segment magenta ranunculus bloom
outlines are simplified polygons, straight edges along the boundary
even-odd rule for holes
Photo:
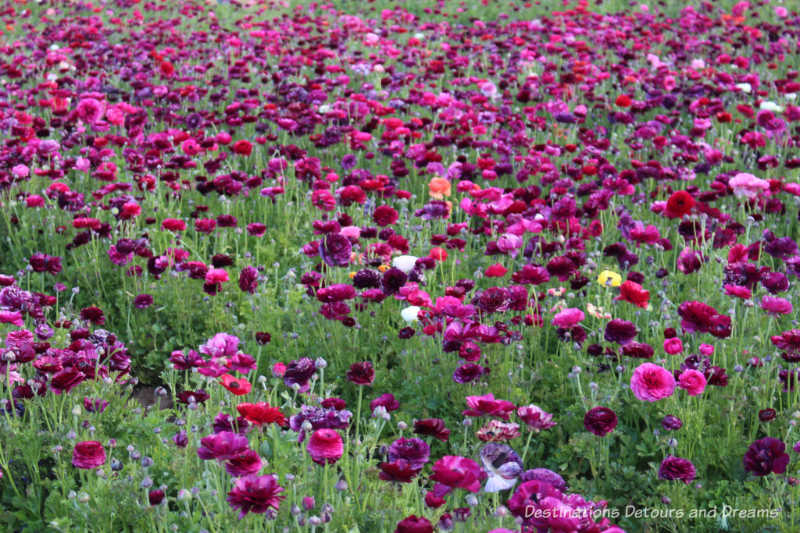
[[[696,475],[696,471],[694,465],[688,459],[672,456],[668,456],[662,461],[658,475],[659,479],[666,480],[680,480],[687,484],[694,480]]]
[[[228,494],[227,500],[232,508],[240,510],[239,519],[243,518],[249,512],[264,514],[270,506],[278,511],[280,502],[285,496],[279,494],[285,490],[277,482],[276,478],[272,475],[259,476],[255,475],[248,475],[237,479],[232,490]]]
[[[666,398],[672,395],[676,386],[675,380],[673,376],[670,372],[659,366],[652,363],[644,363],[636,368],[631,378],[630,386],[634,394],[639,400],[653,402]]]
[[[664,350],[667,354],[674,355],[681,353],[683,349],[683,345],[682,340],[676,337],[672,337],[674,338],[665,339],[663,345]]]
[[[228,431],[223,431],[205,437],[201,439],[201,445],[197,451],[198,456],[204,460],[216,459],[221,461],[231,459],[248,450],[249,444],[247,437]]]
[[[481,487],[481,482],[488,476],[474,460],[465,457],[457,456],[444,456],[433,465],[433,473],[430,479],[445,486],[446,488],[445,493],[454,488],[462,488],[471,492],[475,493],[479,491]]]
[[[256,474],[262,467],[262,460],[258,454],[258,453],[253,450],[248,449],[236,456],[226,461],[225,466],[226,471],[233,477],[239,477],[252,474]]]
[[[702,394],[706,386],[707,381],[703,373],[697,370],[687,369],[680,374],[678,381],[678,386],[687,391],[690,396],[696,396]]]
[[[466,401],[469,408],[463,412],[463,416],[482,416],[487,415],[492,416],[496,416],[505,420],[509,420],[509,413],[514,410],[514,406],[511,402],[503,400],[496,400],[493,394],[491,393],[481,396],[467,396]]]
[[[72,465],[81,469],[93,469],[103,465],[106,461],[106,453],[101,443],[97,441],[84,441],[76,444],[73,452]]]
[[[552,321],[552,325],[563,328],[571,328],[575,326],[585,319],[585,315],[584,312],[576,308],[569,308],[561,311],[555,315]]]
[[[332,464],[339,460],[343,454],[343,441],[341,436],[336,430],[324,428],[325,429],[319,429],[313,432],[308,442],[307,449],[313,461],[318,464]]]

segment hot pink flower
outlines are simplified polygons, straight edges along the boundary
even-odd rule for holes
[[[338,432],[332,429],[323,428],[325,429],[319,429],[313,432],[308,442],[307,449],[313,461],[318,464],[323,464],[326,462],[332,464],[339,460],[343,454],[343,443],[342,438]]]
[[[263,514],[270,507],[278,511],[280,501],[286,497],[279,494],[285,490],[277,483],[276,478],[272,475],[258,476],[253,474],[238,478],[233,488],[228,494],[227,500],[232,508],[241,510],[239,518],[243,518],[248,512]]]
[[[788,300],[779,297],[763,296],[759,306],[766,312],[771,315],[788,314],[792,312],[793,308],[792,304]]]
[[[448,492],[454,488],[462,488],[474,493],[479,491],[481,487],[481,481],[487,477],[487,475],[476,462],[471,459],[459,456],[444,456],[433,465],[433,473],[430,479],[445,486],[444,491]]]
[[[562,328],[568,329],[575,326],[585,319],[585,315],[584,312],[576,308],[568,308],[556,314],[552,321],[552,325]]]
[[[636,368],[631,378],[630,386],[634,394],[639,400],[653,402],[666,398],[672,395],[676,385],[674,377],[670,372],[659,366],[652,363],[644,363]]]
[[[514,410],[514,406],[511,402],[503,400],[495,400],[493,393],[482,396],[467,396],[466,401],[469,408],[463,412],[463,416],[475,416],[475,417],[487,415],[500,417],[504,420],[509,420],[509,413]]]
[[[665,352],[671,355],[675,355],[681,353],[683,349],[683,345],[681,340],[676,337],[672,337],[674,338],[665,339],[663,346]]]
[[[706,387],[707,381],[703,373],[692,369],[687,369],[680,374],[678,382],[679,387],[687,391],[690,396],[696,396],[701,394]]]

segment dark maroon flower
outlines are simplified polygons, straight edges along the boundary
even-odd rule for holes
[[[378,288],[381,286],[381,277],[375,270],[363,269],[358,271],[353,278],[353,286],[359,289]]]
[[[372,385],[375,375],[374,369],[372,363],[368,361],[353,363],[346,375],[347,380],[357,385]]]
[[[385,393],[370,402],[370,410],[374,411],[377,406],[382,406],[389,412],[399,409],[399,403],[396,399],[392,393]]]
[[[102,325],[105,323],[105,319],[103,311],[99,308],[95,306],[92,306],[84,308],[80,311],[80,318],[87,321],[95,325]]]
[[[258,270],[252,266],[247,266],[242,269],[240,273],[238,283],[240,290],[247,293],[254,294],[258,286]]]
[[[147,495],[147,499],[150,503],[150,505],[157,505],[163,501],[164,501],[164,491],[160,489],[155,489],[150,491]]]
[[[144,309],[152,305],[154,300],[151,294],[139,294],[134,298],[133,303],[134,307],[138,309]]]
[[[260,345],[264,345],[268,344],[271,340],[271,336],[270,333],[266,332],[256,332],[255,336],[256,338],[256,342]]]
[[[672,456],[668,456],[662,461],[658,475],[659,479],[668,480],[680,480],[687,484],[694,480],[696,475],[696,471],[694,466],[688,459]]]
[[[285,386],[292,388],[297,385],[299,392],[304,392],[308,390],[309,386],[309,380],[316,370],[314,361],[309,358],[302,358],[299,360],[294,360],[289,363],[283,376]]]
[[[606,326],[604,336],[605,340],[623,345],[627,344],[632,341],[637,333],[635,325],[631,322],[620,319],[612,319]]]
[[[618,422],[618,418],[614,411],[606,407],[599,406],[591,409],[585,414],[584,421],[584,425],[587,430],[596,435],[602,437],[614,430]]]
[[[489,369],[480,365],[472,363],[465,363],[458,367],[453,374],[453,380],[457,383],[463,384],[472,382],[489,372]]]
[[[321,288],[317,292],[317,299],[323,303],[334,303],[355,298],[355,289],[352,285],[342,284],[335,284]]]
[[[379,474],[380,479],[391,482],[408,483],[412,481],[414,477],[419,474],[420,470],[415,468],[407,461],[403,459],[399,459],[389,462],[383,462],[378,465],[381,471]]]
[[[442,419],[435,418],[425,419],[414,421],[414,432],[423,435],[432,436],[443,442],[449,441],[450,430],[446,428],[445,423]]]
[[[646,343],[643,343],[632,341],[623,346],[621,350],[622,354],[631,357],[642,359],[648,359],[652,357],[654,353],[653,347]]]
[[[430,521],[423,517],[418,517],[415,515],[410,515],[410,516],[402,520],[398,523],[394,533],[433,533],[434,529]]]
[[[199,404],[204,402],[210,398],[207,392],[201,389],[195,391],[185,390],[181,392],[177,395],[179,402],[186,404],[195,403]]]
[[[409,277],[401,270],[393,267],[388,269],[384,272],[381,284],[383,291],[388,295],[396,293],[405,284]]]
[[[85,380],[87,376],[74,367],[68,367],[54,374],[51,379],[50,383],[50,387],[53,392],[58,395],[64,392],[69,392],[76,386]]]
[[[743,465],[745,470],[757,476],[765,476],[771,473],[781,474],[785,472],[790,459],[789,455],[785,453],[785,444],[776,438],[766,437],[752,443],[748,449],[743,459]]]
[[[343,267],[349,265],[352,246],[349,239],[340,233],[330,233],[326,235],[322,244],[319,248],[320,255],[325,263],[331,266]]]
[[[396,440],[389,446],[388,453],[388,457],[389,461],[406,460],[412,469],[421,470],[428,461],[430,454],[430,446],[424,441],[417,438],[401,438]]]
[[[771,421],[776,418],[777,413],[775,409],[769,408],[758,411],[758,417],[761,422],[767,422]]]

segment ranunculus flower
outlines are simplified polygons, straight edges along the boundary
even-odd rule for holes
[[[466,401],[469,408],[463,412],[463,416],[482,416],[487,415],[492,416],[496,416],[505,420],[509,420],[509,413],[514,410],[514,406],[511,402],[503,400],[496,400],[491,392],[486,395],[480,396],[467,396]]]
[[[103,465],[106,461],[106,453],[101,443],[97,441],[83,441],[76,444],[73,451],[72,465],[81,469],[93,469]]]
[[[671,355],[675,355],[680,353],[683,349],[683,344],[681,340],[676,337],[672,337],[674,338],[665,339],[663,346],[665,352]]]
[[[728,185],[733,189],[734,193],[737,197],[744,197],[750,199],[757,197],[761,193],[769,190],[769,182],[758,178],[751,174],[747,173],[740,173],[729,180]]]
[[[696,471],[692,462],[687,459],[673,456],[667,456],[662,462],[660,466],[658,475],[659,479],[668,480],[680,480],[687,484],[694,480],[696,475]]]
[[[232,508],[240,510],[239,519],[243,518],[249,512],[264,514],[270,506],[277,511],[281,500],[286,498],[279,494],[285,490],[278,484],[276,478],[272,475],[258,476],[253,474],[238,478],[228,495],[227,500]]]
[[[591,409],[585,414],[584,421],[584,426],[587,430],[596,435],[602,437],[614,430],[618,422],[617,414],[612,409],[605,407],[599,406]]]
[[[635,369],[631,378],[630,386],[634,394],[639,400],[651,402],[657,401],[668,397],[672,395],[676,385],[674,377],[670,372],[655,364],[651,363],[644,363]]]
[[[358,385],[372,385],[375,375],[374,369],[372,363],[368,361],[354,363],[352,364],[346,375],[348,381]]]
[[[216,459],[221,461],[233,458],[247,450],[249,446],[247,437],[236,434],[230,431],[223,431],[201,438],[201,445],[197,451],[198,456],[204,460]]]
[[[789,455],[785,453],[785,444],[780,440],[770,437],[765,437],[752,443],[748,449],[743,459],[744,469],[749,472],[757,476],[765,476],[771,473],[782,474],[785,472],[790,459]]]
[[[433,533],[434,529],[430,521],[424,517],[418,517],[415,515],[410,515],[398,523],[394,533]]]
[[[323,464],[325,463],[332,464],[339,460],[343,453],[343,442],[342,438],[338,432],[332,429],[318,429],[312,433],[307,445],[307,449],[313,461],[318,464]]]
[[[562,328],[568,329],[575,326],[585,319],[585,314],[580,309],[574,308],[569,308],[561,311],[555,315],[552,321],[552,325]]]
[[[678,386],[686,391],[691,396],[696,396],[702,394],[706,386],[707,381],[703,373],[697,370],[687,369],[680,374],[678,381]]]
[[[481,481],[487,477],[485,473],[476,462],[469,458],[458,456],[451,456],[447,455],[438,460],[433,466],[433,473],[430,477],[430,479],[445,486],[449,489],[458,488],[462,488],[474,493],[479,491],[481,486]]]
[[[538,432],[542,430],[548,429],[556,425],[556,423],[552,421],[553,415],[545,411],[536,405],[530,404],[530,405],[518,407],[516,413],[518,417],[530,427],[533,431]]]

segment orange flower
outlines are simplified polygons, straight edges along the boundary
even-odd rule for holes
[[[436,177],[431,179],[429,183],[429,190],[430,194],[433,198],[441,200],[445,196],[449,197],[451,194],[451,185],[450,181],[444,178]]]
[[[229,374],[223,374],[220,379],[223,386],[230,392],[239,396],[248,394],[251,391],[252,387],[251,383],[247,380],[243,378],[236,378]]]

